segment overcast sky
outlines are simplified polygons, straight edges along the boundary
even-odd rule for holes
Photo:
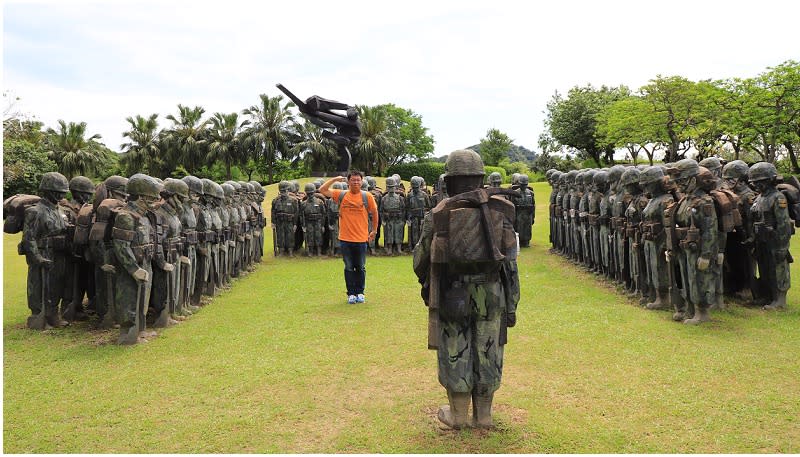
[[[257,103],[259,94],[279,95],[275,83],[282,83],[302,99],[316,95],[354,105],[394,104],[417,112],[435,139],[436,157],[479,142],[490,127],[506,132],[517,144],[536,150],[547,102],[557,90],[563,93],[576,85],[627,85],[635,90],[657,75],[681,75],[693,80],[753,76],[788,59],[800,60],[799,3],[788,1],[576,1],[540,2],[403,0],[365,2],[292,0],[250,2],[228,1],[92,1],[24,2],[7,0],[3,2],[3,89],[21,98],[15,108],[53,127],[59,120],[88,123],[87,134],[99,133],[109,148],[119,150],[128,116],[158,114],[160,128],[172,124],[164,116],[177,113],[177,104],[204,106],[207,114],[237,112]]]

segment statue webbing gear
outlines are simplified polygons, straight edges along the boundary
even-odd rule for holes
[[[40,201],[41,197],[33,195],[21,194],[17,194],[4,200],[3,205],[4,233],[15,234],[23,230],[25,209],[36,205]]]

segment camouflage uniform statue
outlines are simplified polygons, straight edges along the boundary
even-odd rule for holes
[[[201,179],[194,176],[187,176],[182,179],[188,184],[192,207],[197,223],[196,227],[198,239],[196,248],[197,262],[192,289],[191,305],[195,307],[201,305],[201,298],[204,292],[212,270],[211,263],[211,247],[216,238],[216,234],[213,229],[212,215],[207,202],[212,196],[205,197],[205,191],[206,187]]]
[[[778,175],[775,166],[766,162],[758,162],[751,167],[748,174],[749,182],[760,195],[756,198],[751,208],[755,239],[754,254],[757,261],[759,274],[757,295],[760,302],[768,302],[762,309],[769,310],[786,308],[786,297],[790,284],[790,274],[789,265],[793,260],[789,251],[790,238],[794,231],[794,227],[788,213],[788,200],[776,187],[776,183]]]
[[[318,256],[322,254],[323,231],[325,223],[325,207],[324,200],[318,197],[314,183],[307,183],[305,187],[306,198],[301,204],[301,224],[303,229],[306,246],[306,256]]]
[[[714,273],[711,267],[712,262],[717,262],[718,242],[718,229],[716,212],[712,198],[697,185],[697,177],[700,173],[700,167],[694,159],[682,159],[675,164],[675,182],[684,195],[675,205],[674,216],[674,237],[670,234],[666,235],[677,241],[677,250],[673,243],[668,243],[668,248],[675,250],[669,256],[675,255],[679,264],[683,288],[681,292],[688,308],[676,307],[673,319],[689,324],[698,324],[710,320],[709,307],[714,303],[716,286]]]
[[[397,181],[393,178],[387,178],[386,182],[387,188],[387,193],[383,195],[379,210],[380,218],[383,223],[384,233],[384,245],[387,255],[399,255],[401,251],[404,236],[405,220],[405,203],[404,198],[397,188]]]
[[[112,234],[113,249],[119,266],[116,285],[117,320],[120,324],[120,335],[117,344],[136,344],[146,337],[155,335],[145,332],[145,318],[150,297],[153,273],[151,263],[154,253],[154,231],[147,214],[153,203],[159,198],[158,185],[152,178],[141,174],[136,174],[130,178],[127,188],[129,199],[127,205],[116,214]]]
[[[732,293],[740,292],[748,299],[752,299],[752,290],[756,290],[755,281],[755,269],[754,260],[752,256],[754,237],[752,221],[750,210],[756,198],[756,194],[747,184],[749,168],[745,162],[740,160],[735,160],[726,164],[723,169],[724,186],[739,197],[738,209],[742,219],[742,225],[729,234],[726,241],[723,274],[723,283],[725,287],[725,292]]]
[[[727,244],[727,232],[720,229],[718,235],[718,245],[719,249],[718,256],[718,262],[713,263],[713,269],[716,279],[715,302],[711,305],[718,309],[725,309],[724,298],[723,273],[725,248]],[[706,192],[711,192],[723,186],[722,175],[722,163],[717,157],[709,157],[699,161],[699,166],[707,169],[710,173],[710,177],[702,180],[700,184]],[[715,209],[717,210],[718,222],[722,216],[719,212],[720,208],[715,204]]]
[[[567,212],[564,206],[565,199],[564,197],[568,195],[567,178],[567,173],[563,172],[557,179],[558,189],[555,199],[556,234],[557,248],[557,252],[562,255],[569,255],[569,247],[566,235],[566,221],[565,216]]]
[[[612,208],[612,218],[615,235],[617,276],[619,281],[629,290],[633,289],[629,258],[629,246],[627,241],[626,228],[627,221],[625,213],[632,199],[632,195],[627,191],[623,183],[622,178],[623,172],[617,181],[616,190],[616,194]],[[638,175],[636,178],[638,183]]]
[[[516,256],[516,237],[513,231],[514,205],[482,188],[484,169],[479,155],[472,150],[460,150],[450,154],[445,166],[447,185],[451,196],[425,216],[422,238],[414,249],[414,270],[423,288],[422,294],[429,311],[429,348],[437,350],[439,383],[446,389],[449,404],[439,408],[438,419],[455,430],[471,425],[489,429],[493,424],[491,410],[494,393],[501,385],[504,345],[507,338],[507,328],[516,324],[516,308],[520,295]],[[468,420],[470,400],[473,405],[473,421]]]
[[[406,214],[409,238],[409,250],[413,250],[413,248],[420,239],[423,219],[425,214],[431,209],[430,200],[427,194],[421,190],[422,178],[416,176],[411,178],[411,190],[406,197]]]
[[[593,169],[589,169],[581,172],[579,175],[581,186],[583,192],[578,202],[578,211],[582,252],[582,261],[585,267],[592,269],[593,265],[592,246],[590,240],[588,213],[589,207],[589,201],[593,194],[593,176],[597,171]],[[521,175],[517,179],[518,183],[522,176]]]
[[[579,263],[583,261],[583,246],[582,242],[579,205],[583,195],[583,186],[582,173],[572,169],[568,174],[568,182],[570,183],[569,204],[569,228],[571,239],[572,260]]]
[[[594,186],[599,198],[596,202],[597,210],[596,216],[597,220],[596,224],[598,233],[597,240],[599,259],[599,270],[609,278],[611,275],[611,245],[609,239],[611,235],[610,225],[611,217],[611,208],[609,202],[609,170],[603,169],[594,174],[593,181]],[[590,215],[593,209],[593,205],[590,205]]]
[[[377,232],[373,240],[368,242],[370,255],[375,255],[377,247],[379,246],[379,240],[381,236],[381,229],[382,223],[379,216],[379,221],[372,221],[370,213],[369,220],[368,230]],[[380,208],[383,192],[377,185],[376,179],[370,176],[365,179],[368,185],[367,190],[372,194],[378,208]],[[343,189],[347,188],[345,184],[341,182]]]
[[[66,306],[62,313],[64,319],[68,321],[79,320],[84,320],[86,316],[83,307],[83,298],[85,294],[91,303],[95,294],[94,279],[94,267],[85,257],[85,244],[74,243],[75,233],[81,211],[87,212],[92,210],[91,202],[95,187],[91,180],[83,176],[76,176],[69,181],[69,189],[72,196],[72,201],[63,199],[58,203],[67,218],[67,240],[69,255],[66,264],[65,278],[62,301]]]
[[[658,166],[650,166],[639,175],[639,184],[643,190],[650,198],[642,213],[642,233],[647,282],[651,285],[649,301],[645,308],[653,310],[669,308],[669,287],[668,268],[672,267],[666,262],[666,233],[664,229],[663,217],[666,207],[674,202],[672,194],[668,193],[665,187],[665,176],[662,168]]]
[[[223,241],[223,229],[222,222],[218,208],[219,202],[225,197],[220,185],[209,179],[203,178],[203,195],[201,198],[210,216],[211,226],[207,228],[208,239],[206,240],[210,242],[209,253],[209,268],[207,280],[204,284],[203,294],[212,297],[218,294],[218,290],[221,286],[220,269],[220,245]]]
[[[263,207],[263,203],[266,193],[262,185],[256,181],[250,181],[249,184],[253,185],[254,193],[253,201],[251,205],[254,209],[256,217],[256,224],[253,231],[254,253],[253,263],[260,263],[263,256],[264,235],[263,230],[266,224]]]
[[[649,285],[646,274],[645,259],[642,243],[642,238],[639,227],[642,220],[642,213],[647,204],[647,198],[640,187],[639,182],[641,171],[637,168],[629,167],[621,177],[621,185],[625,187],[626,193],[630,194],[631,200],[625,212],[626,224],[626,236],[628,247],[630,272],[632,280],[630,289],[644,298],[649,296]]]
[[[560,174],[560,172],[554,169],[548,169],[545,174],[547,182],[551,187],[551,191],[549,197],[549,206],[548,210],[549,220],[549,241],[551,244],[550,253],[556,252],[557,248],[557,230],[556,226],[557,222],[556,213],[556,198],[558,191],[557,179]]]
[[[488,186],[491,187],[495,187],[497,188],[501,187],[502,181],[502,177],[500,173],[498,172],[493,172],[489,175],[488,180]]]
[[[178,306],[181,269],[180,253],[182,249],[181,234],[182,228],[179,215],[179,206],[182,211],[182,206],[176,195],[179,186],[184,187],[188,193],[188,186],[182,181],[170,180],[164,184],[160,192],[162,200],[151,212],[155,213],[161,226],[157,237],[161,252],[154,257],[152,287],[150,304],[153,308],[157,317],[153,325],[154,328],[164,328],[178,323],[173,317],[178,315]]]
[[[197,229],[197,217],[199,210],[197,203],[199,196],[199,192],[202,192],[202,184],[199,179],[193,176],[187,176],[181,180],[186,186],[175,186],[176,197],[180,200],[182,209],[178,211],[181,224],[181,236],[183,243],[181,274],[181,292],[179,296],[181,301],[181,314],[185,315],[190,314],[197,309],[192,303],[192,297],[194,292],[195,280],[198,268],[198,261],[197,248],[199,241],[199,233]],[[193,180],[192,186],[188,183]]]
[[[231,182],[226,182],[221,185],[224,196],[224,205],[228,214],[227,221],[222,221],[225,226],[223,230],[225,241],[224,247],[226,263],[224,267],[224,283],[229,284],[232,280],[232,278],[238,276],[238,270],[236,246],[236,240],[240,225],[240,215],[235,205],[235,189]]]
[[[273,234],[275,245],[275,256],[283,255],[294,256],[295,234],[300,212],[299,201],[288,193],[291,185],[288,181],[281,181],[278,186],[279,190],[279,195],[272,200],[271,207],[271,218],[273,229]]]
[[[444,174],[442,174],[437,181],[436,186],[435,184],[434,192],[432,196],[431,203],[432,207],[435,207],[438,203],[447,198],[447,190],[444,181]]]
[[[521,174],[518,179],[518,190],[521,194],[520,197],[513,197],[512,200],[516,209],[515,224],[515,229],[519,235],[520,246],[529,248],[531,236],[531,228],[535,221],[535,197],[532,189],[528,187],[529,181],[527,175]]]
[[[27,321],[28,328],[41,330],[51,327],[62,327],[68,324],[60,318],[58,305],[62,295],[62,288],[65,278],[67,246],[66,240],[67,224],[66,217],[56,204],[64,198],[68,190],[68,182],[64,176],[56,172],[48,172],[43,175],[39,187],[40,199],[38,203],[25,209],[23,231],[20,252],[25,254],[28,267],[27,288],[28,306],[32,314]]]

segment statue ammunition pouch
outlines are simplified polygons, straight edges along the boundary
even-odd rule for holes
[[[470,315],[471,309],[470,310],[471,303],[466,285],[459,281],[453,281],[450,285],[450,287],[445,289],[439,309],[439,313],[442,318],[449,321],[460,321],[465,319]]]
[[[126,230],[115,227],[112,228],[111,239],[115,239],[129,242],[134,240],[136,232],[131,230]]]
[[[589,225],[594,226],[598,226],[599,224],[599,216],[595,214],[588,214],[588,221]]]
[[[447,264],[449,274],[472,274],[497,272],[505,259],[512,260],[516,258],[516,234],[513,229],[513,224],[515,211],[512,203],[501,197],[494,197],[484,189],[478,189],[451,197],[432,210],[434,233],[431,249],[431,263]]]
[[[588,212],[584,212],[586,211],[582,212],[579,212],[579,220],[582,225],[588,223]]]
[[[291,213],[282,213],[278,212],[280,213],[276,213],[276,219],[277,221],[288,222],[292,222],[296,219],[296,215]]]
[[[24,213],[27,208],[36,205],[41,199],[39,196],[23,194],[18,194],[4,200],[3,204],[4,232],[14,234],[22,231],[24,224]]]
[[[632,224],[625,227],[625,233],[626,237],[631,238],[635,238],[635,237],[637,233],[637,227]]]
[[[754,229],[754,233],[756,237],[759,241],[766,241],[771,239],[774,233],[774,228],[764,222],[755,222],[753,225]]]
[[[198,232],[194,230],[188,230],[183,233],[183,236],[186,243],[190,245],[194,245],[197,244],[198,240]]]
[[[67,235],[63,234],[53,235],[42,238],[37,241],[37,247],[40,249],[47,249],[58,252],[62,252],[67,250],[68,246],[67,239]]]
[[[598,224],[605,226],[610,224],[611,218],[610,216],[606,216],[602,215],[604,216],[598,216]]]
[[[154,253],[154,244],[144,244],[137,246],[132,246],[131,248],[137,263],[141,265],[146,261],[152,260]]]
[[[209,242],[213,243],[217,241],[216,236],[216,232],[212,231],[203,231],[205,232],[199,232],[198,234],[200,243],[201,242],[203,242],[208,243]]]
[[[167,245],[168,254],[170,257],[170,259],[177,259],[177,253],[181,250],[183,245],[181,237],[173,237],[168,240]]]
[[[619,232],[621,232],[625,230],[626,220],[624,217],[613,217],[611,218],[613,225],[614,229]]]
[[[680,248],[686,250],[697,250],[700,240],[700,230],[695,227],[681,228],[683,227],[677,227],[675,230],[677,239],[680,240],[679,243]]]
[[[664,229],[662,223],[658,222],[652,222],[648,223],[642,223],[642,230],[643,238],[646,240],[652,241],[657,239],[660,236]]]
[[[735,227],[742,227],[742,218],[738,208],[739,197],[734,193],[727,189],[716,189],[709,192],[714,202],[718,220],[718,230],[727,233],[734,231]]]
[[[674,214],[678,206],[676,201],[668,204],[663,213],[664,227],[666,242],[666,250],[673,250],[677,245],[678,241],[676,229],[674,222]]]

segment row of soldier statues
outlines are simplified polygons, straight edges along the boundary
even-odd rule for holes
[[[198,310],[203,295],[212,296],[259,262],[263,253],[262,227],[266,226],[262,208],[265,192],[258,182],[226,182],[222,184],[192,176],[162,181],[143,174],[136,174],[128,178],[112,176],[96,186],[86,177],[78,176],[69,181],[60,173],[50,172],[42,176],[38,201],[29,198],[23,210],[22,239],[18,252],[26,257],[28,268],[27,295],[31,315],[28,319],[28,327],[40,329],[65,326],[70,321],[94,316],[100,328],[120,327],[119,344],[135,344],[157,334],[145,328],[149,309],[152,327],[167,327]],[[7,218],[3,229],[15,224]],[[15,204],[6,200],[3,211]],[[33,196],[14,196],[19,201]],[[64,199],[69,190],[72,200]]]
[[[772,163],[760,162],[750,166],[740,160],[725,163],[713,156],[699,162],[687,158],[671,164],[638,167],[617,165],[609,168],[565,171],[548,170],[546,177],[552,188],[549,210],[551,250],[565,256],[595,272],[620,283],[648,309],[672,309],[674,321],[695,324],[710,320],[709,308],[725,308],[725,294],[736,294],[768,310],[785,308],[790,281],[788,264],[793,261],[789,251],[789,243],[800,208],[800,190],[796,178],[784,183]]]
[[[297,182],[281,181],[279,185],[279,193],[271,203],[271,219],[273,227],[273,247],[275,256],[293,256],[305,244],[306,256],[339,255],[338,226],[339,202],[321,195],[318,190],[324,181],[319,179],[305,185],[302,193]],[[369,244],[369,252],[374,256],[380,247],[381,232],[383,234],[383,245],[386,255],[398,255],[402,252],[410,253],[420,238],[422,224],[425,214],[448,196],[441,176],[431,193],[422,177],[414,176],[410,179],[411,190],[406,191],[399,174],[386,178],[386,192],[379,187],[374,177],[365,177],[366,190],[373,195],[379,210],[379,221],[368,220],[370,232],[377,223],[377,236]],[[520,235],[520,244],[528,247],[531,237],[531,229],[535,216],[535,201],[532,189],[528,187],[528,175],[514,175],[511,188],[519,190],[519,197],[510,197],[517,210],[516,229]],[[489,186],[500,187],[502,178],[496,171],[489,176]],[[333,189],[346,189],[347,183],[335,183]],[[406,227],[408,228],[408,242],[404,243]]]

